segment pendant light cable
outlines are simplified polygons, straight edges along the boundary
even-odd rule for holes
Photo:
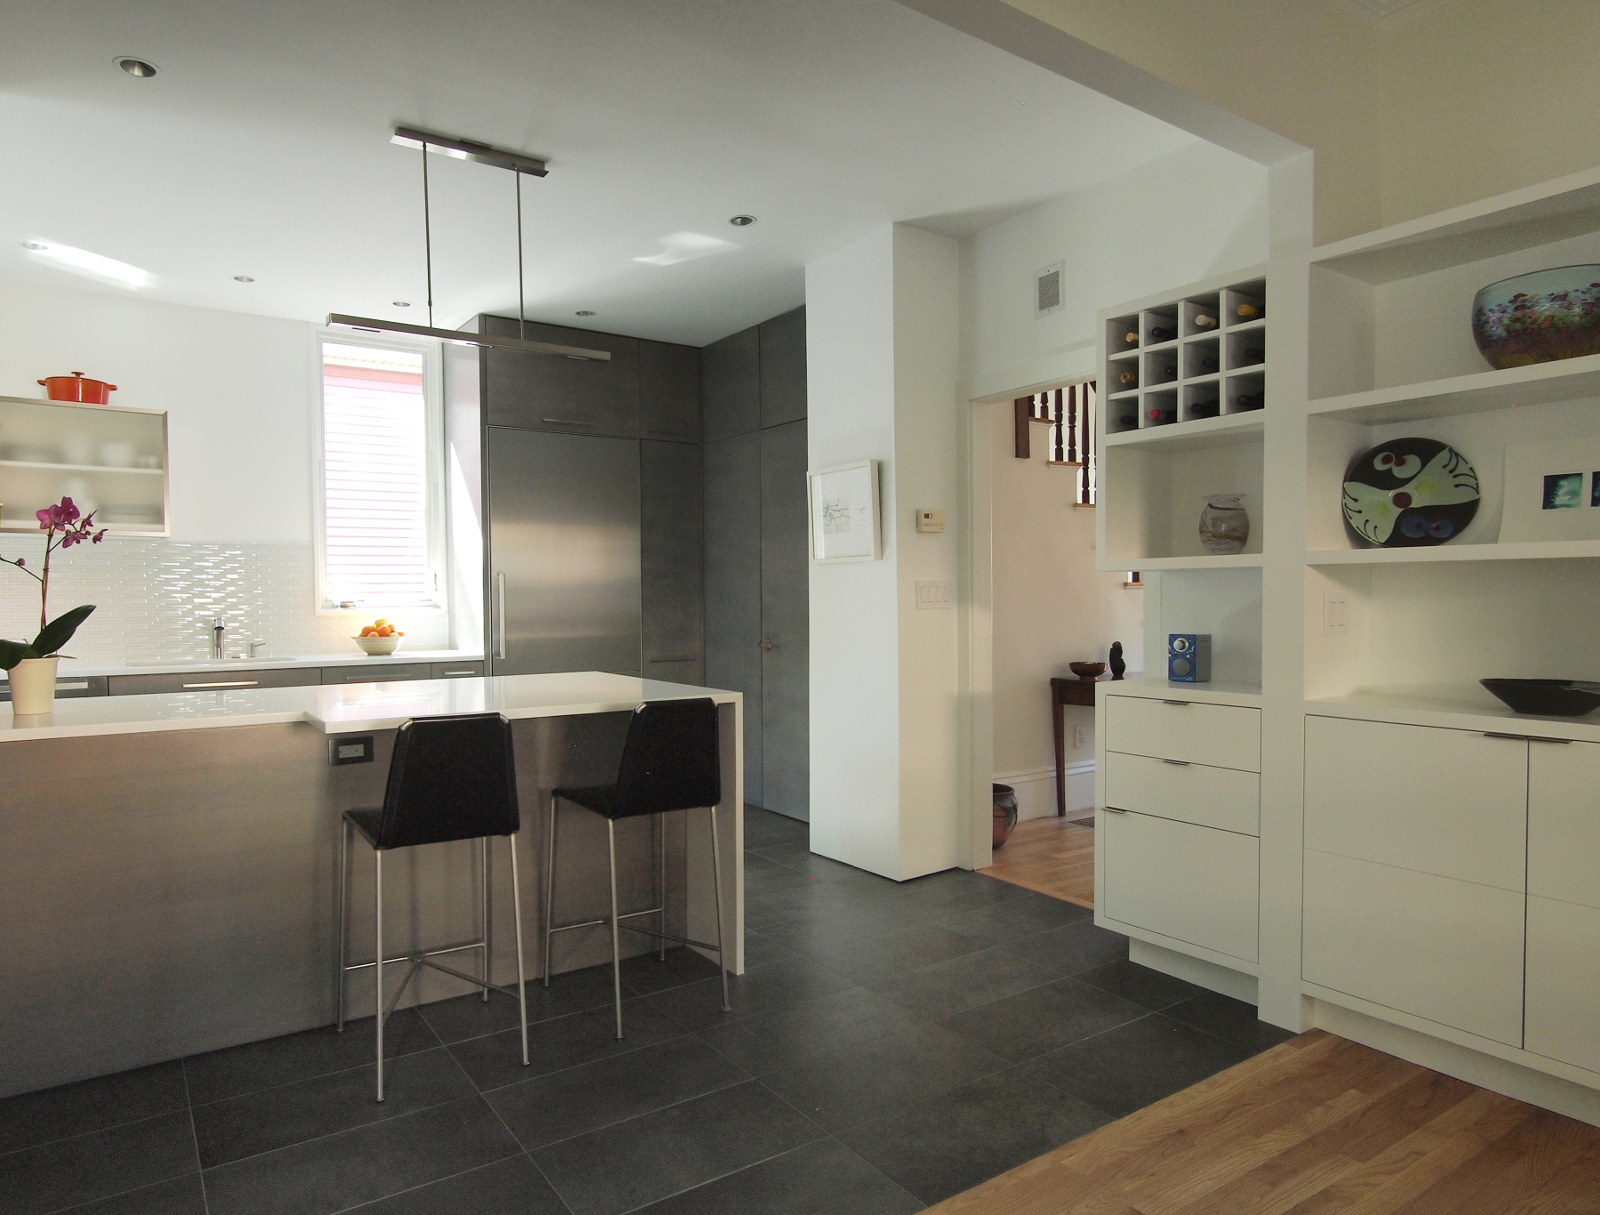
[[[516,187],[517,248],[518,256],[519,320],[519,339],[525,340],[524,260],[523,253],[522,213],[520,187],[521,171],[513,171]]]
[[[431,222],[429,198],[428,167],[428,153],[427,144],[423,143],[421,149],[424,203],[425,252],[427,291],[428,327],[433,328],[433,298],[431,264]]]

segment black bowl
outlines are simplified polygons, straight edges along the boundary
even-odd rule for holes
[[[1590,682],[1549,679],[1491,679],[1479,680],[1481,685],[1516,712],[1550,716],[1581,716],[1600,708],[1600,684]]]

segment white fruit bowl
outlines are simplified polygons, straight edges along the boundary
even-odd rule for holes
[[[393,654],[399,647],[402,637],[392,635],[387,637],[373,635],[364,637],[358,636],[352,638],[359,647],[369,656],[381,656]]]

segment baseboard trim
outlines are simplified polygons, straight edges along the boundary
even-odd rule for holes
[[[1056,812],[1055,789],[1055,768],[1049,768],[994,775],[993,782],[1009,785],[1015,790],[1018,801],[1020,820],[1053,816]],[[1065,765],[1066,806],[1068,814],[1093,812],[1095,802],[1095,762],[1091,759]]]

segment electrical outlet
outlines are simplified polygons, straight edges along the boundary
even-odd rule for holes
[[[1073,736],[1073,744],[1075,749],[1081,749],[1085,747],[1087,734],[1086,727],[1082,724],[1075,726]]]
[[[1322,595],[1323,619],[1322,634],[1329,637],[1347,635],[1349,631],[1349,609],[1348,596],[1342,593],[1326,592]]]

